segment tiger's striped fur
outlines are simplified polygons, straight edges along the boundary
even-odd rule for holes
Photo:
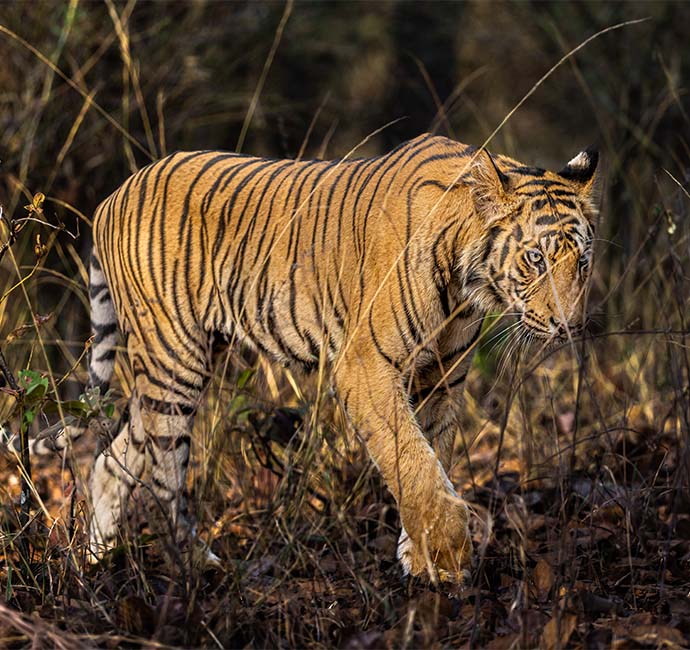
[[[579,328],[595,217],[596,153],[582,152],[558,175],[440,137],[423,135],[378,158],[352,160],[310,161],[271,160],[215,151],[175,153],[137,172],[99,206],[94,218],[90,290],[94,339],[90,365],[90,383],[105,389],[113,372],[117,326],[121,331],[135,379],[129,418],[108,449],[97,457],[91,480],[92,503],[91,548],[97,557],[114,542],[124,496],[148,467],[152,486],[181,536],[189,528],[183,497],[192,419],[209,376],[212,340],[217,334],[249,343],[273,359],[308,371],[326,363],[343,407],[397,501],[403,526],[397,553],[406,572],[421,574],[434,565],[443,578],[458,579],[470,556],[466,508],[447,478],[465,377],[485,313],[506,308],[520,313],[525,326],[537,336],[554,337]]]

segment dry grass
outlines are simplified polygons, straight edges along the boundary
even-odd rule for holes
[[[16,240],[0,253],[0,349],[17,381],[28,368],[47,380],[45,397],[22,406],[37,417],[26,427],[36,434],[58,418],[56,401],[77,397],[84,373],[88,216],[96,203],[133,169],[171,148],[233,147],[241,136],[246,151],[276,155],[338,154],[399,114],[392,95],[412,116],[368,141],[366,154],[436,123],[459,139],[481,143],[551,64],[595,31],[614,23],[651,14],[653,20],[598,39],[556,71],[499,132],[491,146],[528,161],[540,154],[550,166],[600,134],[608,178],[591,300],[593,324],[586,341],[501,364],[501,345],[484,344],[468,380],[468,399],[452,476],[472,506],[476,563],[471,586],[453,594],[401,579],[394,557],[399,522],[393,503],[319,378],[288,377],[245,354],[222,360],[196,427],[189,486],[201,533],[225,562],[223,570],[204,572],[190,564],[153,521],[154,504],[140,488],[120,547],[101,566],[84,563],[85,484],[96,438],[81,440],[64,456],[32,459],[29,506],[22,517],[19,457],[7,449],[0,458],[2,500],[0,558],[0,643],[10,647],[177,646],[238,647],[686,647],[690,642],[687,589],[690,578],[690,367],[688,309],[690,294],[689,155],[687,101],[682,83],[690,71],[690,57],[681,33],[689,12],[675,4],[546,6],[470,4],[419,9],[393,4],[293,7],[279,43],[277,31],[285,7],[269,5],[169,5],[167,14],[150,5],[107,3],[103,8],[75,3],[56,5],[54,20],[27,5],[12,7],[3,23],[27,44],[0,33],[0,128],[3,164],[0,204],[15,224],[0,225],[0,247],[17,227]],[[0,418],[16,434],[24,417],[7,385],[0,387]],[[477,39],[452,41],[449,15]],[[437,58],[453,51],[457,70],[450,82]],[[437,35],[440,45],[408,32],[415,20]],[[115,389],[119,407],[129,381],[121,370]],[[417,57],[409,66],[401,42]],[[649,39],[649,58],[636,45]]]

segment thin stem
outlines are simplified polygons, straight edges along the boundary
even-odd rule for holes
[[[10,368],[2,351],[0,349],[0,370],[10,388],[14,391],[16,399],[20,408],[20,425],[19,429],[21,461],[23,466],[24,471],[20,472],[21,480],[20,505],[19,522],[22,529],[28,525],[30,517],[31,497],[31,467],[29,449],[29,440],[27,427],[23,426],[23,390],[17,382]],[[20,545],[25,556],[28,558],[28,548],[25,535],[20,537]]]

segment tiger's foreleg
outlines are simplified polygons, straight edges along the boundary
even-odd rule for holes
[[[375,350],[353,345],[336,367],[335,380],[337,391],[348,415],[397,501],[403,526],[409,537],[409,543],[400,559],[405,573],[416,575],[437,573],[442,580],[463,581],[463,570],[469,562],[471,545],[467,532],[468,510],[454,490],[439,459],[420,428],[413,414],[402,375]]]
[[[459,425],[459,421],[464,403],[464,390],[465,380],[472,356],[463,351],[457,354],[439,360],[423,374],[417,390],[412,393],[413,408],[420,426],[427,440],[434,450],[446,474],[450,474],[455,440]],[[397,555],[403,565],[411,563],[414,555],[413,543],[403,525],[399,539]]]

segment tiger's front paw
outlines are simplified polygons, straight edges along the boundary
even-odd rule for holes
[[[404,575],[421,576],[428,575],[432,581],[438,580],[458,584],[468,583],[470,576],[470,566],[472,545],[467,526],[467,510],[463,503],[459,506],[450,506],[444,516],[438,517],[434,523],[421,530],[420,539],[416,542],[412,540],[405,527],[402,528],[397,550],[397,557],[402,566]]]
[[[198,568],[204,571],[211,570],[222,570],[224,567],[222,560],[213,552],[211,548],[201,537],[197,536],[195,530],[191,539],[188,539],[183,552],[183,557],[188,558],[194,567]]]

